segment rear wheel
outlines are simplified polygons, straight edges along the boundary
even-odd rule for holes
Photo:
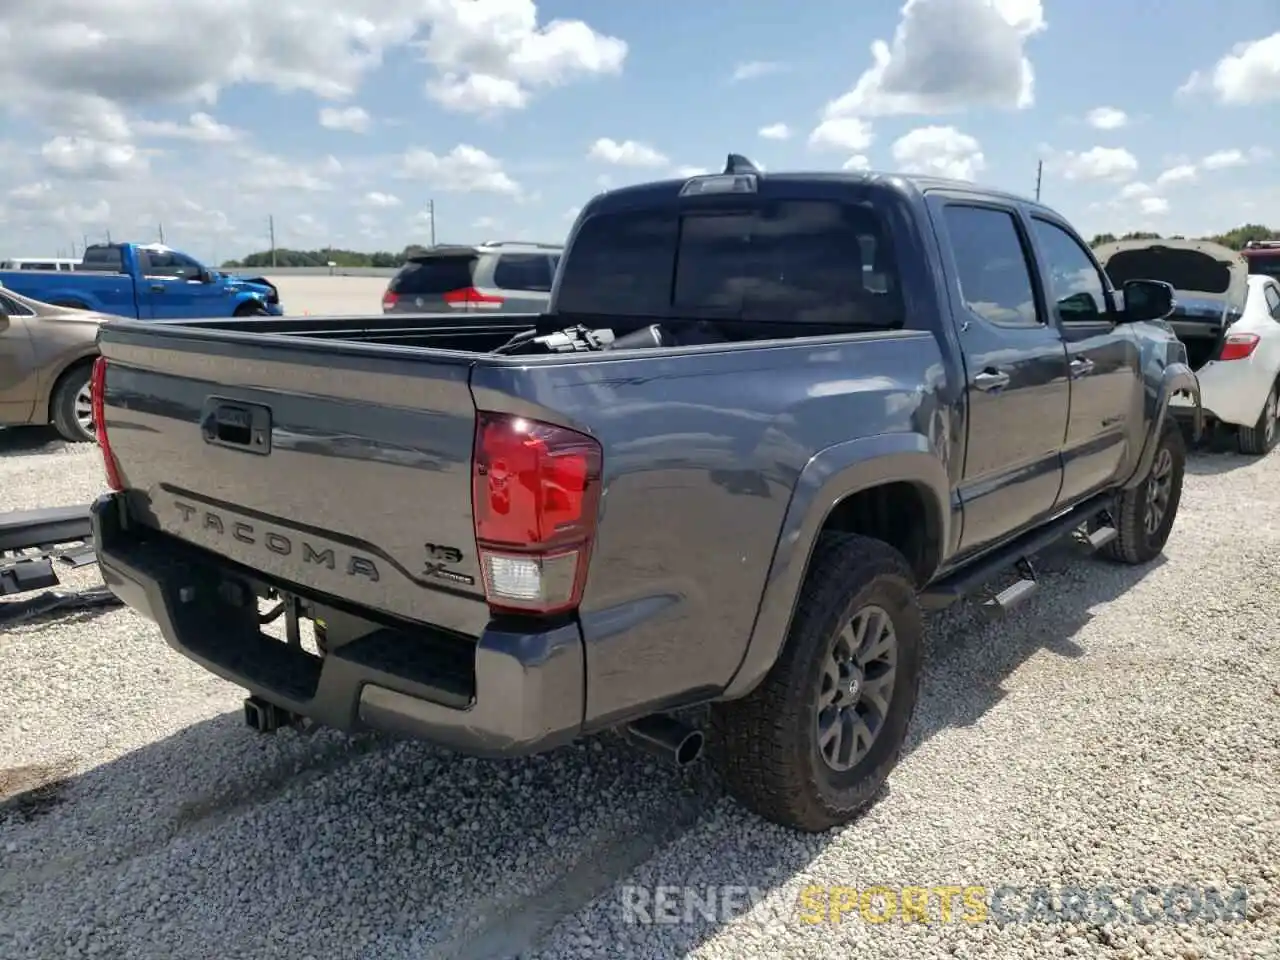
[[[1185,469],[1186,451],[1182,431],[1171,418],[1166,418],[1163,424],[1158,447],[1147,475],[1137,487],[1121,492],[1112,518],[1119,535],[1102,549],[1103,556],[1127,564],[1140,564],[1155,558],[1163,549],[1171,532],[1179,505]]]
[[[1238,442],[1241,453],[1252,455],[1264,455],[1273,449],[1280,434],[1280,426],[1277,421],[1280,416],[1280,384],[1273,384],[1265,402],[1258,421],[1253,427],[1240,427],[1238,434]]]
[[[758,687],[744,698],[712,705],[713,749],[729,790],[746,808],[778,824],[810,833],[849,823],[874,800],[899,758],[915,706],[922,663],[923,627],[912,574],[901,554],[881,541],[857,535],[825,534],[815,551],[790,633],[776,664]]]
[[[240,305],[235,311],[233,316],[240,318],[259,316],[269,316],[268,311],[259,303],[253,302]]]
[[[96,439],[90,387],[91,365],[84,364],[65,373],[55,387],[51,404],[52,423],[60,436],[70,442],[90,442]]]

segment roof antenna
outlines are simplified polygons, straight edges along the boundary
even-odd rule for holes
[[[724,174],[758,174],[759,172],[755,165],[747,158],[741,154],[730,153],[727,158]]]

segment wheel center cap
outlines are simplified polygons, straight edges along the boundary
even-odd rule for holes
[[[850,672],[841,677],[838,687],[841,702],[846,702],[856,700],[860,692],[863,682],[862,676],[857,672]]]

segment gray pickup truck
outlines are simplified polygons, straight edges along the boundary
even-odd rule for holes
[[[1173,307],[1169,285],[1135,279],[1116,292],[1077,233],[1048,207],[970,184],[895,175],[762,173],[734,154],[722,174],[617,189],[589,201],[571,230],[547,312],[449,328],[440,316],[107,322],[92,395],[110,491],[92,509],[104,579],[121,599],[156,622],[172,647],[248,692],[246,719],[260,730],[298,721],[411,735],[477,756],[504,757],[545,750],[610,727],[681,764],[697,758],[705,741],[735,797],[772,821],[813,832],[847,822],[871,800],[897,761],[916,705],[924,612],[980,590],[997,613],[1035,592],[1034,553],[1069,536],[1121,563],[1140,564],[1161,553],[1178,509],[1185,459],[1183,435],[1165,414],[1172,395],[1199,392],[1182,346],[1162,319]],[[705,735],[681,708],[711,703]],[[282,640],[261,629],[273,615],[286,618]]]

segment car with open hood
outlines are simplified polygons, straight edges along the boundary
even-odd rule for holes
[[[53,425],[63,438],[72,442],[87,442],[95,439],[90,389],[91,364],[98,355],[97,340],[99,325],[107,318],[104,314],[48,304],[26,297],[10,289],[0,288],[0,426]]]
[[[1237,431],[1241,452],[1261,455],[1271,450],[1280,438],[1280,283],[1273,276],[1251,275],[1249,262],[1242,253],[1210,241],[1154,239],[1117,241],[1099,246],[1094,252],[1117,287],[1134,278],[1162,280],[1174,287],[1176,304],[1167,321],[1187,350],[1188,362],[1200,382],[1204,416]],[[1192,409],[1175,401],[1172,408],[1190,413]]]

